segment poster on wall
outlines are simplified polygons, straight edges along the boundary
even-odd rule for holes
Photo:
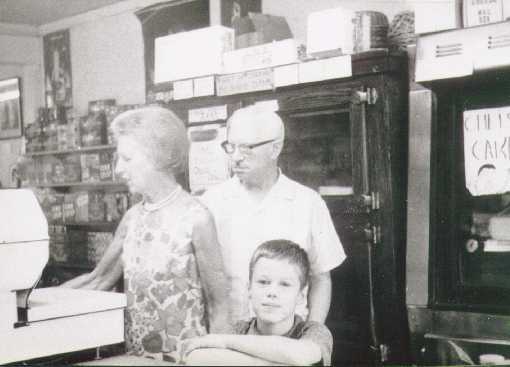
[[[72,89],[71,68],[70,41],[69,30],[63,30],[48,34],[43,37],[44,57],[45,83],[46,107],[51,108],[58,106],[72,106]]]
[[[0,81],[0,139],[4,139],[20,137],[22,133],[21,98],[20,93],[20,78],[10,78]]]
[[[463,113],[464,150],[466,187],[473,196],[501,194],[510,191],[510,107],[502,107],[500,108],[492,108],[472,110],[468,110]]]

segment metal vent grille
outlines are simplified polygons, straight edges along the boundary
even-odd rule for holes
[[[464,45],[461,43],[453,43],[451,44],[446,44],[436,45],[435,56],[437,58],[452,56],[457,55],[463,55],[464,51]]]

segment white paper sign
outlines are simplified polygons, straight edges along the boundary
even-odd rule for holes
[[[227,105],[222,105],[218,106],[214,106],[194,109],[188,110],[188,119],[189,123],[196,123],[212,121],[225,120],[227,119],[228,115],[227,109]]]
[[[207,124],[209,125],[193,126],[188,128],[188,134],[191,143],[189,157],[189,176],[190,188],[193,193],[197,193],[202,191],[213,185],[220,183],[227,179],[229,174],[227,157],[220,144],[226,139],[226,127],[221,124]]]
[[[464,147],[465,167],[466,187],[473,196],[499,194],[510,190],[510,106],[500,108],[494,108],[465,111],[463,115]]]

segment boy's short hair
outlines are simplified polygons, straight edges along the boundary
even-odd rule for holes
[[[251,282],[255,265],[260,258],[276,259],[281,260],[286,260],[291,264],[296,265],[299,270],[299,276],[301,287],[303,289],[308,282],[310,267],[309,259],[305,250],[295,243],[289,240],[277,239],[265,242],[258,246],[258,247],[253,254],[249,266],[249,280]]]

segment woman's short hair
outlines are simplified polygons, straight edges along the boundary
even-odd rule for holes
[[[163,170],[169,170],[175,174],[183,172],[186,166],[188,155],[189,143],[185,127],[182,121],[175,113],[168,109],[157,106],[149,106],[127,111],[120,114],[114,119],[110,127],[116,139],[122,136],[128,136],[132,137],[141,144],[146,153],[158,169]]]
[[[277,240],[272,240],[262,243],[254,252],[250,261],[249,268],[249,279],[251,283],[255,264],[262,258],[282,260],[286,261],[298,268],[301,288],[303,288],[307,285],[310,271],[310,263],[306,251],[292,241],[283,239],[275,239]]]

